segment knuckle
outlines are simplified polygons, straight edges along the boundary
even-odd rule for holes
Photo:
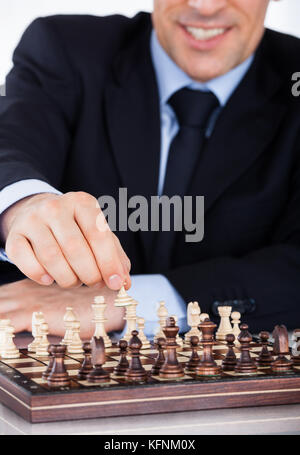
[[[43,257],[44,262],[47,264],[55,262],[60,258],[60,251],[58,247],[54,245],[45,245],[40,253]]]
[[[65,249],[68,253],[69,254],[73,256],[73,255],[78,254],[79,248],[80,247],[79,242],[77,236],[70,236],[64,240],[63,245],[64,251]]]
[[[42,211],[43,216],[48,217],[55,218],[59,216],[61,212],[61,203],[59,199],[48,199],[50,200],[46,200],[41,203]]]
[[[88,193],[81,191],[77,192],[72,194],[74,195],[72,196],[75,200],[75,202],[80,203],[85,205],[95,203],[93,202],[97,200],[93,196]]]

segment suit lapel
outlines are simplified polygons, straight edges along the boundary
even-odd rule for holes
[[[277,73],[272,68],[267,59],[266,43],[264,37],[251,68],[221,113],[211,137],[207,142],[205,149],[198,163],[189,187],[189,194],[197,194],[205,196],[205,213],[209,210],[226,189],[242,176],[266,149],[273,139],[286,111],[286,106],[277,100],[276,94],[281,86],[282,82]]]
[[[136,37],[134,44],[125,49],[118,57],[114,65],[114,76],[107,85],[105,92],[105,107],[109,137],[122,184],[128,191],[128,197],[135,195],[141,195],[149,199],[151,195],[157,194],[160,152],[160,113],[158,89],[150,52],[150,36],[152,27],[148,19],[140,35]],[[150,232],[140,232],[146,255],[151,251],[152,236]]]

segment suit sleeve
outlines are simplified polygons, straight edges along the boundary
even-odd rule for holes
[[[300,325],[300,166],[295,166],[295,170],[291,184],[290,199],[276,226],[268,247],[253,251],[242,257],[219,257],[167,271],[166,276],[186,301],[195,300],[199,301],[202,312],[211,313],[213,301],[241,299],[247,301],[251,299],[255,302],[255,309],[253,313],[246,313],[242,316],[242,320],[249,323],[252,331],[263,330],[272,330],[275,324],[285,324],[290,330]]]
[[[18,181],[29,179],[36,179],[41,180],[57,188],[61,186],[65,163],[71,139],[71,134],[76,115],[76,102],[78,92],[73,71],[52,22],[46,18],[35,20],[25,32],[19,44],[14,53],[13,60],[14,65],[6,80],[6,96],[0,98],[0,190]]]

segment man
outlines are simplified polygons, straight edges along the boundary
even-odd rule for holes
[[[166,297],[170,313],[178,314],[181,328],[185,326],[185,301],[198,300],[203,312],[215,313],[218,302],[233,301],[234,309],[241,310],[252,330],[269,329],[277,322],[292,327],[296,324],[300,291],[300,172],[299,163],[300,105],[291,92],[291,76],[299,67],[299,39],[263,29],[269,0],[155,0],[152,16],[142,13],[131,19],[119,16],[103,18],[84,16],[60,16],[36,20],[25,33],[14,55],[14,67],[7,79],[7,96],[1,99],[0,110],[0,197],[2,236],[8,258],[16,265],[1,262],[0,317],[10,318],[18,330],[30,329],[31,313],[37,309],[44,311],[52,333],[62,335],[62,318],[66,305],[72,305],[80,315],[83,337],[91,334],[90,304],[94,295],[102,292],[108,303],[108,331],[121,331],[124,326],[122,311],[113,307],[113,299],[124,281],[131,292],[140,302],[140,314],[149,321],[148,332],[153,331],[156,300]],[[104,194],[117,198],[120,187],[127,188],[128,196],[143,195],[149,202],[152,195],[202,195],[205,200],[205,235],[201,242],[185,242],[185,232],[137,232],[118,230],[115,235],[106,226],[97,199]],[[23,273],[18,275],[15,266]]]

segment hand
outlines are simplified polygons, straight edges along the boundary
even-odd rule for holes
[[[77,287],[83,283],[88,286],[97,285],[97,290],[105,285],[113,290],[119,290],[125,282],[127,290],[130,286],[130,261],[122,248],[118,239],[110,230],[96,198],[86,193],[78,192],[60,196],[52,194],[40,194],[21,200],[3,214],[2,225],[3,234],[6,241],[6,252],[10,260],[29,278],[42,285],[50,285],[55,281],[61,288],[70,288]]]
[[[65,330],[63,323],[63,319],[67,306],[71,306],[78,318],[81,324],[81,335],[82,339],[88,339],[92,337],[95,327],[92,321],[93,315],[91,304],[92,304],[95,296],[99,295],[99,291],[85,287],[67,290],[59,288],[56,284],[47,287],[41,286],[27,279],[21,281],[2,286],[0,289],[0,319],[9,319],[17,332],[25,331],[32,332],[31,322],[33,311],[42,311],[48,324],[50,334],[63,337]],[[116,307],[113,305],[117,292],[111,290],[106,287],[102,287],[100,294],[104,296],[107,306],[105,315],[108,320],[106,324],[106,331],[109,332],[123,329],[125,323],[123,319],[124,315],[124,309]]]

